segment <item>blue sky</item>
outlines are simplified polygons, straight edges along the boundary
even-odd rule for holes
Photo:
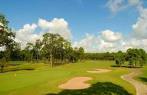
[[[21,28],[24,24],[37,22],[38,18],[42,18],[50,20],[56,17],[57,18],[64,18],[69,24],[73,34],[76,38],[74,39],[80,39],[81,35],[82,35],[86,32],[90,33],[94,33],[94,34],[107,28],[111,29],[114,31],[119,31],[125,33],[127,33],[131,31],[131,26],[137,19],[138,13],[132,8],[129,9],[119,13],[114,16],[108,9],[106,6],[107,0],[60,0],[15,0],[11,1],[7,0],[1,0],[0,7],[0,12],[6,15],[8,18],[10,22],[11,27],[13,27],[17,29]]]
[[[62,18],[67,22],[68,22],[73,38],[72,40],[75,41],[79,41],[83,39],[84,39],[86,33],[99,36],[100,35],[102,31],[109,30],[116,32],[118,32],[125,36],[126,36],[130,35],[133,30],[131,26],[137,22],[140,15],[139,10],[138,12],[137,6],[139,6],[139,2],[141,2],[144,9],[147,5],[147,2],[144,0],[134,0],[138,3],[133,5],[129,4],[128,5],[129,0],[12,0],[0,0],[0,13],[4,14],[8,19],[10,22],[10,27],[11,27],[17,30],[21,29],[25,24],[27,24],[38,23],[38,19],[44,19],[50,21],[55,18]],[[110,1],[112,6],[116,1],[121,1],[117,4],[122,6],[118,6],[118,11],[116,8],[116,12],[113,12],[109,6],[108,3]],[[120,9],[123,5],[125,8]],[[134,1],[132,0],[130,0],[130,1]]]

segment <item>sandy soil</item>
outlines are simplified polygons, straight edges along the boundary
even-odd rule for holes
[[[86,71],[89,73],[103,73],[110,72],[112,70],[106,69],[94,69],[96,70]]]
[[[88,81],[93,79],[90,77],[77,77],[70,79],[70,80],[63,84],[59,85],[59,88],[62,89],[84,89],[90,87],[90,84],[85,82],[87,82]]]
[[[141,73],[141,71],[137,69],[133,69],[135,70],[131,70],[133,71],[129,74],[121,76],[121,78],[127,81],[133,85],[136,89],[136,95],[147,95],[147,85],[146,85],[141,82],[134,79],[133,78],[137,76]]]

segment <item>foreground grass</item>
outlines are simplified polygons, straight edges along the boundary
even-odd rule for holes
[[[70,79],[70,78],[80,76],[92,77],[93,79],[92,81],[88,81],[93,84],[94,84],[98,82],[111,82],[124,88],[130,93],[131,93],[134,95],[135,95],[135,89],[132,85],[125,81],[120,78],[121,75],[126,74],[130,72],[129,69],[125,68],[121,68],[111,67],[112,63],[113,64],[115,63],[112,61],[83,61],[75,64],[68,64],[52,68],[51,69],[49,65],[39,64],[33,64],[32,66],[36,68],[35,70],[27,71],[27,70],[11,72],[0,74],[0,95],[9,95],[7,94],[16,95],[36,95],[52,93],[57,93],[61,91],[62,90],[58,89],[58,85],[63,83]],[[112,71],[107,73],[98,74],[94,74],[88,73],[85,71],[94,69],[95,68],[105,68],[112,69]]]

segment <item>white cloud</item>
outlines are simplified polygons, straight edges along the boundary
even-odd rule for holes
[[[108,1],[106,5],[112,13],[115,13],[125,8],[124,4],[124,0],[108,0]]]
[[[104,31],[103,30],[100,34],[100,35],[85,34],[87,35],[82,39],[79,41],[73,43],[74,48],[75,46],[78,47],[82,47],[84,48],[86,52],[116,52],[120,50],[125,51],[130,48],[142,48],[146,50],[147,50],[147,38],[145,39],[139,39],[135,38],[130,35],[129,36],[131,37],[126,37],[122,36],[119,32],[112,32],[114,31],[110,30],[109,31],[111,31],[110,34],[109,33],[109,32],[105,32],[106,31],[108,31],[108,30],[106,30]],[[107,33],[109,34],[109,35],[107,35],[105,39],[104,38],[103,36],[102,38],[103,34],[104,33],[108,34]],[[117,36],[115,35],[114,37],[114,33],[115,34],[119,34],[119,36],[117,35]],[[107,41],[106,39],[107,37]]]
[[[34,24],[29,25],[31,24],[25,24],[21,30],[20,28],[17,32],[16,30],[16,40],[15,38],[16,41],[21,43],[23,49],[25,47],[26,43],[30,42],[33,43],[38,39],[40,38],[40,35],[36,34],[35,31],[37,27],[37,26],[38,25]]]
[[[101,34],[102,37],[105,41],[110,42],[114,42],[122,39],[122,35],[118,32],[114,32],[110,30],[104,30],[106,31],[102,31]]]
[[[99,40],[96,36],[86,33],[86,36],[81,40],[77,42],[75,42],[73,43],[73,47],[83,47],[88,53],[88,51],[93,52],[98,48]]]
[[[140,0],[128,0],[129,4],[135,6],[133,5],[138,5],[140,2]]]
[[[66,21],[62,18],[54,18],[53,20],[49,21],[48,21],[44,19],[39,19],[38,21],[38,25],[36,24],[25,24],[22,29],[17,30],[16,33],[16,38],[15,40],[20,43],[21,43],[22,48],[24,48],[28,42],[35,43],[35,42],[37,39],[41,39],[42,35],[47,32],[53,33],[57,33],[61,35],[63,37],[68,40],[71,40],[72,35],[68,25],[67,21]],[[37,30],[37,28],[41,30],[42,31],[38,33]]]
[[[121,37],[120,33],[116,33],[110,30],[104,30],[106,31],[102,31],[101,34],[96,36],[91,34],[86,34],[86,36],[81,40],[77,42],[75,42],[73,46],[81,47],[85,47],[83,48],[87,51],[85,52],[103,52],[110,51],[108,52],[117,51],[119,48],[118,49],[120,42],[121,38],[122,40],[122,35]]]
[[[132,27],[134,32],[135,37],[142,39],[146,39],[147,37],[147,9],[143,8],[140,8],[139,12],[140,10],[140,16],[137,21]]]
[[[49,23],[49,22],[45,20],[40,18],[38,22],[38,26],[40,26],[44,31],[44,29],[48,29],[51,25],[51,23]]]
[[[137,7],[142,3],[141,0],[126,0],[129,2],[125,2],[125,0],[108,0],[107,5],[106,3],[106,7],[108,7],[108,8],[111,12],[115,14],[116,13],[127,8],[131,6],[133,6]]]
[[[45,29],[48,31],[46,32],[54,33],[58,33],[59,34],[66,39],[71,40],[72,36],[71,31],[69,27],[68,22],[66,21],[62,18],[54,18],[53,20],[49,21],[43,19],[39,19],[38,24],[40,28]]]
[[[105,52],[110,51],[108,52],[116,51],[116,46],[115,48],[116,43],[111,42],[107,42],[103,40],[102,39],[99,45],[99,48],[98,52]]]
[[[134,38],[131,38],[124,40],[122,46],[121,47],[123,48],[119,49],[125,51],[129,48],[142,48],[146,50],[147,50],[147,39],[138,39]]]

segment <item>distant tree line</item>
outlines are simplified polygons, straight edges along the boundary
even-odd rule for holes
[[[111,53],[108,52],[104,53],[84,53],[83,57],[82,58],[82,59],[93,60],[114,60],[114,54],[116,53]]]
[[[127,65],[130,67],[134,67],[141,66],[142,67],[147,61],[147,55],[145,51],[146,50],[141,49],[136,49],[132,48],[128,49],[124,54],[122,51],[118,51],[117,54],[116,52],[114,57],[116,65],[121,67],[124,63],[125,65],[126,60],[129,64]]]
[[[82,59],[93,60],[114,60],[116,65],[120,67],[124,65],[128,65],[130,67],[134,67],[143,66],[147,61],[147,54],[145,50],[143,49],[139,49],[135,48],[137,49],[133,48],[129,48],[126,52],[118,51],[119,52],[115,52],[109,53],[111,52],[101,53],[84,53],[83,57],[82,58]],[[126,64],[127,63],[129,64]]]
[[[84,49],[82,47],[78,48],[74,48],[72,47],[70,42],[66,40],[58,34],[45,33],[43,36],[43,40],[39,40],[41,39],[36,40],[35,44],[31,43],[27,43],[25,48],[23,49],[21,49],[19,44],[17,44],[15,45],[15,49],[12,50],[10,56],[10,60],[14,61],[21,60],[19,61],[24,61],[33,62],[33,61],[37,62],[41,60],[45,60],[47,62],[45,63],[50,63],[52,66],[55,63],[69,63],[69,62],[73,63],[78,61],[83,53],[84,53]]]

